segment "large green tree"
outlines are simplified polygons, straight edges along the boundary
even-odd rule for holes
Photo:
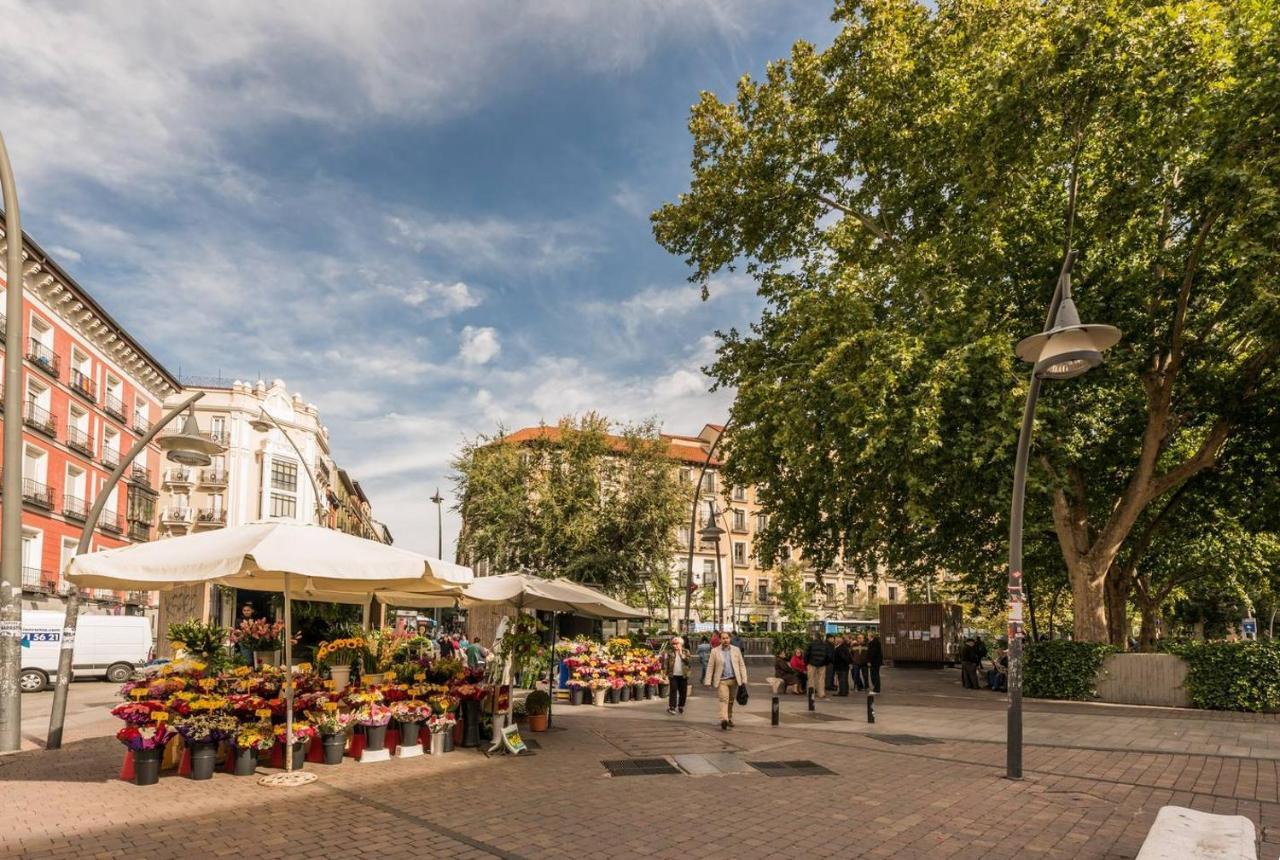
[[[849,0],[834,7],[841,31],[826,51],[801,41],[759,81],[744,76],[732,102],[705,92],[692,110],[693,176],[688,192],[653,215],[658,242],[687,259],[699,284],[726,267],[746,266],[767,306],[750,332],[725,332],[713,373],[720,383],[737,388],[727,474],[734,483],[755,483],[771,517],[760,549],[767,562],[782,544],[798,545],[820,569],[840,561],[869,570],[883,564],[906,579],[943,570],[992,585],[1002,578],[1012,461],[1028,369],[1013,358],[1013,343],[1040,328],[1066,246],[1077,247],[1076,300],[1085,320],[1116,324],[1126,335],[1103,367],[1079,379],[1044,386],[1028,494],[1028,541],[1052,540],[1069,576],[1076,638],[1121,640],[1135,570],[1122,562],[1139,522],[1190,479],[1230,463],[1275,413],[1280,337],[1278,195],[1280,188],[1280,4],[1267,0],[1200,2],[965,0],[928,4],[906,0]],[[1066,216],[1071,185],[1079,187],[1074,220]]]
[[[653,608],[668,603],[674,535],[687,507],[685,495],[656,426],[651,423],[613,428],[607,418],[589,413],[579,418],[568,418],[514,440],[501,430],[466,442],[454,460],[454,481],[463,525],[458,548],[460,557],[476,562],[484,558],[497,573],[526,570],[536,575],[596,583],[621,594],[644,595]]]

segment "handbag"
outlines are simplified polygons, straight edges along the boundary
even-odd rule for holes
[[[745,684],[739,684],[737,688],[736,701],[739,706],[746,706],[749,698],[749,693]]]

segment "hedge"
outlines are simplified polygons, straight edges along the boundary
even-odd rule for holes
[[[1085,700],[1097,697],[1096,680],[1105,657],[1118,649],[1110,645],[1062,640],[1025,643],[1023,691],[1027,697],[1074,700]]]
[[[1183,658],[1188,663],[1188,674],[1183,684],[1194,707],[1203,709],[1260,712],[1280,712],[1280,642],[1196,642],[1170,647],[1169,651]]]

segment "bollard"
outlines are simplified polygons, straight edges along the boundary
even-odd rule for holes
[[[772,697],[771,710],[771,726],[778,726],[780,721],[780,707],[779,696],[775,695]]]
[[[808,711],[815,711],[815,690],[811,685],[808,689]]]
[[[873,692],[867,692],[867,723],[875,723],[875,697],[877,695]]]

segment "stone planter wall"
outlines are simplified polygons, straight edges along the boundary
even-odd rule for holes
[[[1097,689],[1102,701],[1121,704],[1146,705],[1173,707],[1191,707],[1190,699],[1183,686],[1188,670],[1187,664],[1179,657],[1170,654],[1120,653],[1107,656],[1099,674]]]

